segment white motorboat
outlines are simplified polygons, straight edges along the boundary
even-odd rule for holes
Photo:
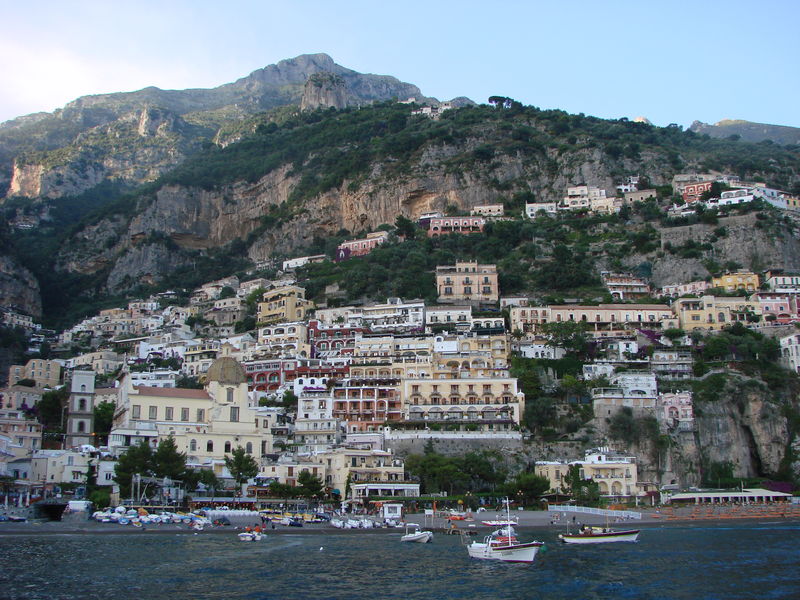
[[[242,532],[238,534],[238,539],[241,541],[260,541],[262,538],[262,533],[254,531],[250,531],[248,532]]]
[[[466,546],[470,557],[489,560],[498,560],[508,562],[515,562],[532,563],[539,549],[543,546],[542,542],[535,541],[524,543],[519,541],[512,526],[507,525],[486,536],[482,542],[474,541]],[[505,500],[507,521],[511,521],[509,513],[508,499]]]
[[[401,542],[407,542],[428,543],[432,541],[433,535],[433,531],[421,530],[416,526],[413,531],[409,532],[409,528],[407,526],[405,534],[401,538]]]
[[[494,527],[499,527],[514,526],[518,525],[518,521],[514,519],[501,519],[499,518],[495,520],[489,520],[480,522],[484,525]]]
[[[637,541],[640,530],[616,530],[605,527],[584,526],[576,534],[559,534],[559,538],[565,543],[574,544],[590,544],[620,542],[635,542]]]

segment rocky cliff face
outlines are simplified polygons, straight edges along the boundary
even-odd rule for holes
[[[18,118],[0,125],[0,197],[56,198],[79,193],[107,179],[121,179],[135,183],[148,182],[195,151],[227,124],[275,107],[303,103],[306,109],[333,106],[339,108],[395,98],[423,97],[417,87],[388,76],[361,74],[338,65],[326,54],[298,56],[258,70],[232,83],[211,89],[181,90],[162,90],[152,87],[133,92],[88,96],[77,99],[51,114],[43,113]]]
[[[718,224],[712,225],[698,224],[679,227],[660,228],[661,249],[669,245],[679,247],[689,241],[713,244],[713,252],[709,253],[709,258],[714,258],[721,262],[733,261],[750,270],[759,271],[778,265],[790,271],[800,270],[800,241],[793,233],[793,226],[784,223],[760,221],[754,213],[720,218]],[[682,259],[666,251],[663,256],[653,261],[652,281],[654,285],[659,286],[706,278],[710,274],[700,259]],[[724,235],[718,235],[720,228],[724,228]]]
[[[316,73],[309,76],[304,87],[303,94],[300,106],[301,110],[313,110],[319,108],[331,108],[341,109],[346,107],[348,102],[346,86],[343,78],[339,76],[329,73]]]
[[[41,317],[42,308],[39,284],[32,274],[9,256],[0,255],[0,306],[16,306],[22,311],[35,317]]]
[[[200,128],[190,126],[179,116],[163,109],[146,107],[141,110],[129,113],[109,125],[102,125],[83,132],[73,144],[57,150],[29,154],[15,159],[7,197],[47,198],[51,199],[79,194],[108,179],[136,184],[152,180],[172,167],[199,148],[199,144],[194,140]]]

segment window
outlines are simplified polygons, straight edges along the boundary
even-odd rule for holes
[[[234,402],[234,392],[233,388],[227,388],[226,391],[226,401],[230,403]]]
[[[147,417],[151,420],[153,420],[157,419],[157,406],[150,406],[149,409],[149,417]]]
[[[197,409],[196,414],[196,421],[200,422],[204,422],[205,420],[205,410],[203,409]]]
[[[191,439],[190,441],[189,450],[193,452],[197,450],[197,442],[195,439]]]
[[[207,440],[206,450],[208,453],[212,453],[214,448],[213,445],[213,441],[209,440],[208,442]]]
[[[245,450],[247,454],[252,454],[253,449],[252,444],[251,442],[247,442],[246,446],[246,450]]]
[[[230,453],[231,451],[231,443],[230,441],[226,441],[224,445],[224,452],[226,453]]]
[[[80,433],[84,433],[85,431],[85,422],[83,421],[78,421],[77,424],[77,432]]]
[[[173,407],[166,407],[165,410],[165,420],[169,421],[173,420]]]
[[[185,422],[189,421],[189,408],[181,408],[181,421]]]
[[[238,422],[239,420],[239,407],[230,407],[230,421],[233,422]]]
[[[82,412],[86,410],[86,399],[84,398],[80,398],[78,403],[78,405],[79,403],[78,410]]]

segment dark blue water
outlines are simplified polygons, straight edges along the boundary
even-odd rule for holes
[[[92,599],[140,600],[165,598],[210,599],[326,599],[359,600],[437,598],[542,599],[771,599],[800,599],[800,525],[778,523],[724,527],[672,527],[644,529],[638,543],[589,546],[569,546],[557,544],[554,532],[522,530],[519,537],[526,540],[536,537],[548,543],[532,566],[470,559],[457,537],[438,535],[432,544],[400,544],[400,533],[269,535],[259,543],[240,543],[233,534],[77,534],[0,537],[0,599]]]

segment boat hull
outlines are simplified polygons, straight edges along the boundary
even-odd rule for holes
[[[640,531],[638,530],[630,530],[626,531],[615,531],[586,534],[562,534],[558,536],[564,543],[573,544],[591,544],[621,542],[636,542]]]
[[[470,557],[479,559],[490,560],[498,560],[508,562],[513,562],[532,563],[537,553],[542,545],[540,542],[535,542],[505,546],[499,546],[495,544],[474,542],[467,546]]]
[[[406,542],[427,543],[432,541],[433,532],[429,531],[423,531],[415,533],[403,535],[401,538],[401,542]]]

